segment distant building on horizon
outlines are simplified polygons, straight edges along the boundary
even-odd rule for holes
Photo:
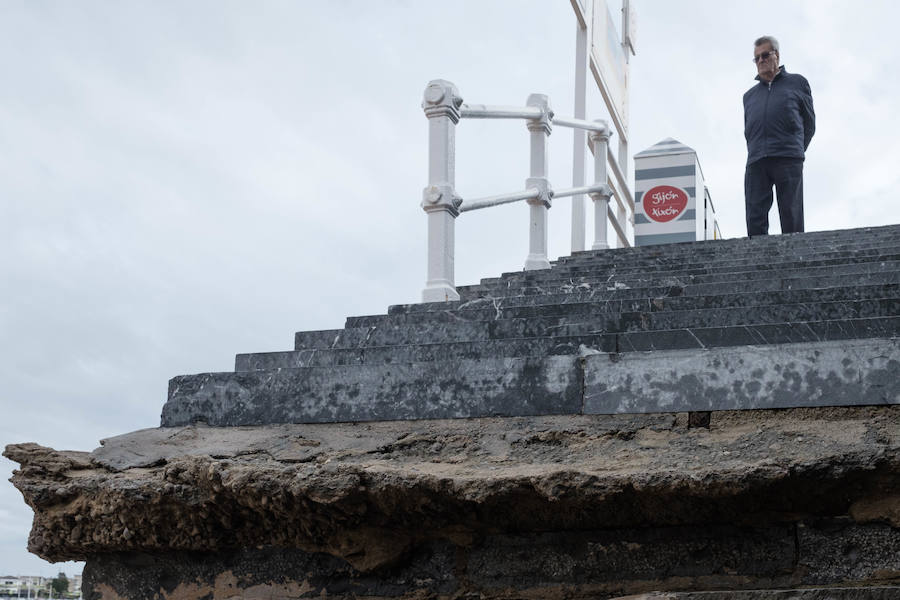
[[[31,592],[35,597],[38,590],[44,591],[50,583],[55,577],[49,577],[29,575],[4,575],[0,577],[0,596],[6,597],[17,596]],[[68,594],[80,594],[82,583],[82,573],[71,575],[65,574],[69,582]]]

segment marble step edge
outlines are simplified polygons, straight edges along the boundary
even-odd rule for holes
[[[894,337],[763,346],[744,346],[698,350],[680,350],[626,353],[595,362],[594,368],[585,368],[584,411],[588,414],[611,414],[786,408],[817,406],[842,406],[900,404],[900,338]]]
[[[235,358],[235,372],[307,367],[414,362],[485,357],[518,357],[548,355],[577,354],[585,349],[604,352],[623,352],[772,344],[877,337],[900,336],[900,316],[883,317],[731,326],[695,327],[678,329],[529,338],[510,338],[479,341],[446,342],[384,346],[341,347],[237,354]]]
[[[609,333],[723,325],[744,325],[794,321],[834,320],[872,316],[892,316],[900,313],[900,298],[877,298],[872,299],[826,302],[806,302],[730,308],[713,308],[663,312],[633,312],[586,315],[521,318],[486,321],[430,322],[382,327],[345,328],[334,341],[333,347],[410,345],[430,342],[481,341],[490,339]],[[303,341],[303,331],[297,334]],[[308,344],[301,342],[308,349]]]
[[[826,302],[804,302],[789,304],[776,304],[754,307],[715,308],[696,310],[672,311],[664,313],[621,313],[616,323],[617,331],[625,332],[680,328],[695,326],[737,325],[799,321],[836,320],[871,317],[887,317],[900,315],[900,297]]]
[[[569,256],[561,256],[551,262],[551,269],[557,271],[578,272],[612,268],[627,269],[659,267],[668,267],[700,264],[705,265],[726,264],[737,261],[760,263],[780,262],[790,259],[805,263],[812,261],[831,259],[848,259],[854,257],[868,257],[880,254],[897,254],[900,243],[893,240],[851,247],[835,248],[823,248],[812,244],[800,251],[779,249],[749,253],[737,248],[731,249],[725,248],[705,249],[698,243],[687,247],[680,253],[653,254],[647,251],[634,251],[626,255],[617,255],[618,250],[607,250],[608,254],[603,254],[575,259]],[[520,270],[501,273],[500,277],[514,277],[521,274]]]
[[[831,276],[825,275],[781,279],[739,280],[681,285],[671,282],[655,287],[630,287],[625,284],[593,287],[586,285],[569,288],[546,290],[541,293],[523,293],[505,296],[475,295],[451,302],[409,304],[389,306],[386,315],[438,312],[509,308],[517,306],[532,306],[627,300],[653,299],[684,296],[720,296],[734,293],[735,285],[740,285],[749,293],[760,293],[795,290],[803,290],[881,285],[888,285],[900,282],[900,271],[889,271],[860,274]]]
[[[824,275],[781,279],[775,278],[752,280],[741,279],[708,283],[699,283],[682,286],[670,284],[653,288],[631,287],[624,284],[602,285],[592,288],[589,284],[573,287],[532,287],[510,290],[510,294],[500,294],[496,292],[482,292],[462,295],[456,306],[464,306],[478,301],[495,302],[506,300],[509,305],[539,303],[552,296],[562,296],[553,302],[564,303],[574,301],[578,294],[603,297],[603,293],[610,293],[609,299],[633,299],[642,297],[716,295],[727,293],[737,285],[759,292],[798,289],[811,289],[833,287],[846,287],[850,285],[869,285],[894,283],[900,281],[900,270],[836,276]],[[427,305],[410,305],[410,312],[428,312],[451,306],[446,303],[431,303]],[[572,300],[566,300],[565,295],[573,295]]]
[[[898,261],[898,257],[885,257],[875,261],[861,262],[844,262],[831,265],[805,265],[797,263],[782,264],[778,269],[764,266],[758,268],[665,270],[627,273],[603,272],[575,277],[547,272],[541,276],[531,277],[527,279],[513,279],[457,286],[460,297],[468,297],[474,294],[492,293],[499,294],[514,294],[517,290],[527,288],[568,284],[573,281],[582,281],[626,285],[630,281],[667,281],[673,279],[696,277],[707,277],[717,281],[747,280],[749,274],[758,273],[760,278],[765,275],[789,279],[799,277],[805,270],[826,271],[833,269],[845,269],[857,266],[864,268],[878,266],[892,264]]]
[[[769,275],[774,271],[781,273],[805,270],[829,270],[877,268],[881,265],[890,265],[900,262],[900,248],[897,253],[873,255],[864,260],[844,261],[834,264],[814,264],[809,262],[797,263],[768,263],[756,265],[748,265],[744,268],[740,267],[734,270],[720,270],[704,268],[694,269],[681,269],[674,266],[652,271],[638,269],[631,271],[621,271],[615,268],[605,271],[583,270],[566,272],[550,269],[541,275],[528,277],[536,271],[522,272],[522,283],[544,278],[582,280],[588,279],[613,278],[622,281],[657,277],[662,273],[678,274],[678,276],[717,276],[730,274]],[[472,284],[464,287],[474,287],[482,284]]]
[[[732,270],[703,268],[691,269],[663,269],[651,271],[638,270],[631,272],[608,271],[600,272],[566,273],[547,271],[540,275],[533,275],[534,271],[529,272],[520,278],[503,281],[487,278],[488,283],[483,283],[460,286],[456,289],[462,294],[475,291],[512,288],[512,282],[518,287],[527,287],[537,285],[556,285],[588,283],[620,283],[628,285],[635,285],[662,280],[706,280],[716,281],[723,280],[768,278],[776,275],[781,278],[797,276],[804,273],[815,275],[826,274],[851,274],[900,269],[900,253],[893,255],[878,256],[877,260],[845,262],[817,265],[790,263],[779,265],[760,265],[753,268]]]
[[[892,316],[896,314],[897,298],[888,297],[876,299],[814,303],[774,304],[758,306],[749,311],[745,307],[678,311],[657,315],[639,312],[614,313],[594,318],[587,317],[567,322],[564,316],[549,317],[542,320],[531,318],[520,318],[503,321],[466,321],[458,323],[456,327],[448,327],[442,323],[431,326],[421,324],[392,327],[363,327],[295,333],[294,350],[403,345],[457,341],[479,341],[509,337],[530,337],[552,335],[572,335],[585,332],[572,329],[587,328],[597,331],[616,333],[640,327],[644,331],[652,329],[650,324],[664,322],[681,322],[680,328],[701,325],[704,320],[725,319],[742,322],[713,322],[710,326],[760,324],[777,321],[773,316],[790,314],[795,321],[820,321],[835,320],[821,316],[838,312],[846,313],[865,311],[870,313],[862,316]],[[654,329],[670,329],[673,327],[657,327]]]
[[[789,249],[797,245],[815,244],[820,245],[826,244],[830,241],[845,241],[850,242],[882,239],[895,239],[900,237],[900,224],[838,230],[807,232],[799,234],[761,236],[753,238],[743,236],[717,240],[710,240],[648,246],[638,246],[600,250],[587,250],[574,252],[566,258],[575,259],[589,259],[613,252],[619,255],[626,255],[638,252],[649,252],[668,253],[688,248],[692,245],[702,244],[730,250],[746,247],[750,248],[775,247],[785,249]]]
[[[711,256],[733,254],[752,256],[767,256],[781,254],[803,254],[821,252],[849,251],[886,246],[890,247],[900,243],[900,228],[896,228],[892,233],[865,239],[834,238],[830,240],[817,239],[810,237],[799,238],[789,244],[771,242],[754,244],[737,240],[700,241],[624,248],[613,248],[583,253],[575,253],[558,257],[555,262],[562,264],[580,264],[606,260],[627,261],[650,259],[657,260],[678,259],[694,255]]]
[[[669,265],[642,265],[623,267],[614,265],[607,268],[600,267],[576,271],[554,268],[535,271],[520,271],[504,274],[499,277],[482,278],[479,283],[461,286],[456,289],[461,292],[474,288],[491,289],[531,285],[548,280],[563,280],[584,278],[603,279],[622,279],[650,277],[662,274],[678,276],[757,272],[779,273],[783,271],[852,265],[869,265],[900,260],[900,247],[893,252],[822,259],[800,260],[794,258],[779,262],[739,259],[716,262],[699,262],[675,266]]]
[[[740,248],[730,248],[715,242],[695,242],[676,248],[671,245],[643,247],[632,249],[612,249],[590,256],[561,256],[552,261],[552,265],[560,268],[579,269],[594,265],[615,264],[626,266],[644,263],[657,264],[681,263],[686,260],[705,261],[713,261],[738,255],[742,257],[755,260],[780,256],[796,256],[805,261],[816,257],[841,256],[879,252],[893,252],[900,244],[900,235],[894,237],[855,243],[824,246],[813,241],[788,248],[775,246],[754,248],[742,252]]]
[[[843,274],[836,276],[820,275],[780,280],[766,279],[742,279],[708,282],[689,282],[681,280],[660,280],[652,287],[633,287],[618,282],[614,285],[594,285],[583,283],[576,286],[566,285],[554,290],[545,289],[543,294],[526,293],[513,296],[477,296],[450,306],[435,304],[429,305],[428,310],[415,310],[416,305],[403,305],[388,307],[388,315],[401,315],[445,312],[452,311],[457,313],[491,310],[495,312],[521,307],[564,306],[581,303],[654,301],[679,298],[710,298],[713,303],[736,295],[753,294],[773,294],[781,292],[806,292],[820,290],[828,290],[869,289],[881,287],[886,290],[900,282],[900,269],[893,271],[875,271],[867,273]],[[835,279],[853,274],[846,280]],[[736,288],[744,291],[735,292]]]
[[[579,356],[556,356],[537,358],[499,358],[398,364],[300,368],[260,372],[214,373],[181,376],[170,379],[168,398],[162,410],[161,427],[184,426],[201,421],[212,426],[238,426],[283,423],[311,423],[552,415],[557,414],[606,414],[766,409],[802,407],[900,404],[900,338],[871,338],[865,339],[770,345],[626,353],[589,353]]]
[[[621,299],[604,298],[602,294],[598,297],[575,302],[505,306],[501,303],[486,302],[481,304],[482,308],[460,308],[437,311],[383,314],[348,317],[345,322],[345,328],[350,328],[422,323],[432,321],[452,323],[459,321],[485,321],[515,318],[543,317],[556,315],[565,316],[622,312],[660,312],[709,308],[742,307],[803,302],[813,299],[819,301],[853,300],[869,298],[900,297],[900,270],[898,270],[898,283],[803,289],[734,292],[708,295],[670,295],[676,291],[670,288],[667,295],[646,296]]]

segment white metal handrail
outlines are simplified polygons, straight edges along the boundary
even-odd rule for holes
[[[543,114],[540,108],[534,107],[519,107],[476,105],[461,104],[460,109],[460,118],[467,118],[498,119],[532,119],[541,118]]]
[[[538,94],[529,95],[525,107],[519,107],[464,104],[455,85],[445,80],[433,80],[426,86],[422,105],[429,122],[429,168],[428,185],[423,192],[422,207],[428,215],[428,275],[422,298],[426,302],[459,300],[454,281],[455,220],[461,213],[524,200],[530,207],[529,253],[525,262],[525,270],[548,269],[548,213],[553,198],[588,194],[595,204],[595,238],[592,249],[607,249],[607,219],[612,223],[614,231],[623,245],[630,245],[627,238],[627,210],[620,196],[624,196],[633,216],[634,203],[623,174],[608,147],[611,132],[607,122],[556,117],[550,107],[548,96]],[[525,183],[525,190],[464,201],[455,191],[455,127],[461,118],[524,119],[530,135],[530,171]],[[594,184],[553,191],[548,180],[548,138],[554,124],[589,131],[589,146],[594,154]],[[618,184],[610,187],[607,169],[608,163]],[[611,197],[616,197],[617,211],[608,204]]]
[[[519,201],[537,199],[540,195],[541,190],[535,187],[527,189],[522,192],[517,192],[480,198],[474,200],[462,202],[459,208],[460,213],[479,209],[511,203]]]
[[[570,188],[562,190],[553,190],[553,197],[556,198],[598,193],[607,193],[608,186],[604,183],[599,185],[583,186]]]
[[[585,120],[570,118],[565,118],[554,116],[553,119],[553,124],[567,127],[600,132],[609,131],[608,125],[605,121],[593,122]]]
[[[521,192],[517,192],[480,198],[462,202],[459,207],[459,212],[461,213],[479,209],[511,203],[523,200],[535,199],[539,197],[540,193],[540,188],[530,188]],[[604,185],[593,185],[591,186],[584,186],[559,190],[551,190],[550,194],[552,198],[557,198],[596,193],[600,193],[604,191]],[[613,188],[613,195],[618,194]]]
[[[607,148],[607,155],[613,173],[618,184],[618,189],[620,189],[625,198],[632,213],[635,209],[635,205],[634,200],[626,179],[618,164],[613,154],[611,149]]]
[[[624,224],[622,224],[618,214],[614,213],[612,206],[607,206],[607,211],[609,220],[617,234],[620,240],[627,242],[627,235]]]

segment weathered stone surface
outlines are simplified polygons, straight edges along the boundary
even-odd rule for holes
[[[623,413],[718,410],[807,406],[831,406],[900,404],[900,338],[760,346],[749,346],[610,355],[592,355],[585,358],[585,413]]]
[[[496,313],[483,319],[466,318],[468,311],[414,313],[415,319],[406,315],[388,316],[384,325],[361,326],[364,333],[354,336],[365,340],[356,347],[374,348],[407,344],[438,343],[576,335],[600,332],[657,331],[680,328],[836,320],[895,316],[900,313],[900,298],[875,297],[858,300],[851,289],[840,288],[841,292],[810,293],[806,299],[798,302],[775,302],[777,296],[769,299],[773,303],[746,304],[745,295],[730,295],[724,298],[710,297],[679,297],[684,300],[694,300],[694,306],[668,308],[665,298],[543,306],[531,316],[515,316],[518,311],[508,314]],[[825,301],[830,298],[846,296],[851,300]],[[891,292],[900,297],[900,285]],[[876,294],[886,292],[878,289],[871,291]]]
[[[795,288],[761,293],[740,288],[718,295],[646,295],[638,298],[616,298],[617,290],[612,290],[602,298],[586,296],[567,299],[567,303],[556,297],[528,296],[535,301],[524,305],[509,302],[510,298],[501,298],[495,303],[472,303],[442,310],[403,312],[347,318],[346,329],[418,324],[432,322],[453,323],[479,321],[494,321],[503,319],[563,317],[568,321],[620,312],[656,312],[763,306],[816,302],[854,301],[863,298],[882,298],[897,297],[900,284],[882,284],[870,286],[845,286],[815,290]],[[325,348],[340,342],[340,336],[335,336]],[[900,261],[895,269],[900,273]],[[771,274],[766,273],[766,278],[771,278]]]
[[[169,398],[162,411],[162,426],[180,426],[202,421],[215,426],[508,416],[627,413],[896,404],[900,403],[900,337],[748,346],[708,347],[690,351],[602,353],[611,341],[602,335],[552,338],[560,344],[539,346],[549,354],[559,352],[563,355],[470,359],[449,358],[424,362],[357,364],[216,373],[176,377],[170,381]],[[691,329],[655,333],[654,346],[684,347],[687,336],[701,343]],[[603,345],[597,350],[576,341],[596,341]]]
[[[664,259],[652,258],[652,252],[645,247],[614,251],[608,256],[589,257],[576,265],[562,259],[549,271],[508,273],[499,278],[483,279],[478,285],[459,287],[462,303],[487,295],[496,298],[508,296],[524,288],[529,295],[551,293],[586,284],[587,288],[610,289],[647,288],[665,281],[685,285],[695,284],[718,286],[740,280],[740,275],[752,272],[770,274],[768,279],[777,283],[782,279],[799,284],[781,288],[788,289],[810,288],[803,282],[830,282],[829,288],[846,280],[846,266],[857,264],[870,266],[857,271],[855,279],[872,283],[894,281],[897,272],[888,265],[900,258],[896,238],[881,248],[869,249],[863,247],[840,252],[829,252],[825,249],[811,245],[800,254],[779,254],[790,250],[779,248],[775,238],[759,242],[771,245],[774,251],[755,253],[748,258],[730,260],[726,242],[707,242],[686,244],[688,253],[707,251],[703,256],[691,257],[689,262],[678,256]],[[887,262],[884,269],[873,267]],[[876,275],[891,275],[895,277],[882,278]],[[440,308],[440,304],[432,303],[431,307]],[[773,291],[779,287],[765,287]],[[759,279],[751,276],[746,280]]]
[[[439,343],[382,347],[322,348],[293,351],[238,354],[235,361],[235,372],[366,364],[375,365],[447,360],[452,361],[477,359],[480,355],[496,358],[578,355],[582,347],[608,353],[768,344],[779,344],[882,337],[900,337],[900,316],[840,320],[711,327],[693,327],[675,330],[628,332],[530,338],[496,339],[487,341]]]
[[[516,358],[570,355],[578,355],[580,346],[585,345],[611,352],[615,350],[615,335],[600,334],[596,335],[467,342],[458,342],[380,347],[342,348],[247,354],[236,355],[235,372],[282,369],[287,368],[348,366],[361,364],[372,365],[399,364],[420,362],[472,360],[482,356],[489,356],[493,358]],[[896,332],[900,337],[900,318],[897,318]]]
[[[85,576],[96,598],[312,597],[360,598],[515,598],[604,599],[653,592],[718,592],[721,596],[678,595],[674,598],[756,599],[763,595],[728,595],[724,592],[804,588],[865,588],[868,595],[815,595],[809,590],[781,599],[883,600],[900,584],[900,532],[895,521],[900,505],[900,406],[712,412],[708,428],[690,428],[685,413],[389,422],[221,428],[199,426],[145,430],[107,440],[93,453],[63,453],[29,444],[8,446],[4,455],[22,464],[12,479],[36,513],[28,548],[50,560],[88,559]]]
[[[569,414],[577,412],[581,405],[581,371],[578,358],[573,356],[552,356],[541,358],[506,358],[378,365],[357,365],[339,368],[306,368],[244,373],[217,373],[176,377],[169,382],[169,398],[162,411],[162,426],[180,426],[202,421],[210,425],[229,426],[275,423],[304,423],[456,418],[495,416]]]

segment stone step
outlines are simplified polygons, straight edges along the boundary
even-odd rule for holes
[[[551,270],[524,272],[502,278],[483,279],[481,283],[470,286],[460,286],[459,293],[463,296],[483,291],[504,293],[508,291],[528,287],[543,287],[593,281],[612,282],[622,280],[653,280],[662,277],[688,277],[694,275],[726,275],[735,273],[758,272],[767,273],[771,276],[778,276],[784,271],[794,271],[805,268],[838,267],[900,261],[900,247],[892,253],[877,253],[802,261],[793,259],[779,262],[760,262],[742,260],[725,263],[696,263],[676,266],[660,265],[649,267],[622,269],[616,268],[603,270],[583,271],[576,274]]]
[[[900,255],[900,246],[872,248],[860,251],[810,255],[801,257],[796,255],[746,256],[720,255],[714,258],[692,257],[685,260],[650,260],[628,263],[615,262],[590,266],[573,267],[555,266],[551,269],[505,273],[499,277],[482,279],[477,284],[462,286],[464,290],[476,286],[488,287],[493,286],[508,287],[523,283],[529,283],[553,279],[575,279],[587,277],[619,278],[656,276],[666,273],[688,274],[762,271],[777,271],[807,267],[834,266],[861,263],[874,263],[887,260],[896,261]]]
[[[900,254],[898,258],[889,260],[882,258],[872,261],[845,263],[833,265],[796,267],[780,269],[776,273],[771,269],[754,269],[739,271],[685,274],[674,271],[660,274],[649,279],[650,285],[662,283],[666,285],[687,285],[695,283],[709,283],[729,281],[751,281],[772,278],[775,274],[780,279],[829,275],[853,275],[877,272],[900,270]],[[648,278],[641,274],[616,276],[612,279],[613,283],[634,287],[646,286]],[[562,280],[562,286],[578,287],[582,282],[592,286],[592,278],[588,276],[580,276]],[[610,278],[595,277],[593,280],[602,283]]]
[[[617,331],[648,331],[697,327],[775,323],[788,323],[796,321],[827,321],[872,317],[887,317],[900,315],[900,297],[832,302],[810,302],[791,304],[778,304],[752,307],[716,308],[697,310],[622,313],[607,320],[608,330]],[[585,326],[590,327],[592,323],[565,324],[565,330],[573,329],[577,331]]]
[[[792,256],[806,260],[817,256],[864,252],[880,249],[887,250],[897,247],[900,242],[900,236],[855,241],[847,243],[830,244],[825,246],[809,241],[788,249],[772,245],[762,245],[752,246],[736,244],[731,245],[726,241],[688,242],[680,247],[657,246],[608,250],[601,254],[581,257],[576,255],[559,257],[552,265],[559,268],[575,270],[613,265],[632,266],[643,264],[654,264],[725,260],[736,258],[769,258],[775,256],[788,257]]]
[[[798,249],[826,250],[831,247],[852,246],[900,240],[900,230],[894,225],[880,227],[805,233],[800,235],[763,236],[751,239],[745,237],[720,240],[601,250],[591,250],[580,252],[558,259],[558,263],[600,262],[613,258],[620,260],[628,260],[631,256],[652,257],[693,255],[699,252],[722,253],[765,251],[769,250],[778,253],[791,254]]]
[[[572,414],[604,414],[630,412],[669,412],[814,406],[900,404],[900,339],[868,339],[615,354],[600,353],[583,356],[548,356],[537,358],[490,358],[379,365],[298,368],[254,372],[198,374],[175,377],[170,381],[168,399],[162,410],[162,427],[181,426],[201,421],[214,426],[237,426],[273,423],[306,423]]]
[[[467,294],[471,289],[476,291],[488,289],[502,291],[538,285],[545,282],[595,281],[642,279],[650,280],[662,277],[687,277],[693,275],[727,275],[731,273],[746,273],[759,272],[777,275],[783,271],[793,271],[806,268],[832,268],[859,265],[876,265],[883,262],[895,262],[900,260],[900,248],[898,252],[890,254],[876,254],[835,259],[811,260],[807,261],[770,259],[764,262],[726,265],[719,263],[711,263],[662,267],[650,269],[605,269],[572,273],[550,270],[523,272],[497,279],[485,279],[480,283],[458,288],[461,294]]]
[[[582,393],[580,358],[573,356],[554,356],[538,358],[492,358],[416,363],[303,368],[256,372],[219,373],[179,376],[170,380],[168,399],[162,410],[162,427],[185,425],[199,421],[215,426],[235,426],[274,423],[310,423],[371,421],[405,419],[434,419],[525,415],[575,414],[581,409]]]
[[[632,285],[619,281],[611,283],[601,282],[597,284],[583,283],[576,286],[562,286],[556,290],[547,290],[543,295],[525,294],[492,298],[488,296],[458,303],[451,309],[462,311],[492,309],[496,310],[514,307],[553,304],[574,304],[579,302],[651,299],[701,295],[720,296],[732,294],[737,290],[746,293],[760,293],[784,290],[839,289],[863,285],[889,285],[896,283],[900,265],[895,270],[893,262],[860,269],[855,267],[856,273],[835,272],[826,269],[798,270],[792,272],[793,276],[774,279],[770,277],[753,277],[749,274],[736,273],[727,275],[700,275],[687,278],[663,278],[640,286],[632,281]],[[388,314],[402,314],[422,312],[440,311],[442,306],[439,302],[425,306],[416,304],[393,306],[388,309]],[[449,309],[444,303],[443,310]]]
[[[581,283],[620,283],[632,286],[641,285],[645,282],[699,279],[724,280],[741,277],[755,279],[775,276],[782,277],[796,276],[800,273],[807,272],[806,276],[831,272],[835,274],[863,272],[896,268],[900,261],[900,248],[896,254],[882,254],[837,261],[831,260],[820,261],[771,263],[752,265],[744,265],[727,268],[711,265],[688,268],[669,267],[652,270],[628,270],[584,271],[576,273],[545,271],[538,275],[524,274],[520,277],[503,280],[488,280],[484,283],[461,287],[463,293],[475,291],[498,289],[503,290],[517,287],[565,285],[577,285]]]
[[[627,312],[651,312],[732,307],[746,307],[773,304],[815,301],[820,302],[873,298],[900,297],[900,283],[866,286],[852,286],[806,289],[781,290],[764,292],[748,291],[715,295],[693,295],[646,297],[626,299],[592,299],[576,302],[505,306],[501,304],[485,303],[478,308],[457,308],[453,310],[348,317],[345,328],[372,327],[389,327],[395,325],[410,325],[432,321],[450,323],[465,321],[484,321],[519,318],[562,316],[569,317]]]
[[[848,286],[855,280],[861,285],[871,285],[893,283],[900,281],[900,276],[897,271],[866,273],[850,277],[842,275],[836,276],[823,275],[814,277],[803,277],[783,279],[775,278],[757,280],[749,284],[743,279],[728,281],[698,284],[686,286],[668,285],[652,288],[639,287],[631,288],[625,285],[603,285],[600,290],[590,291],[570,292],[570,294],[585,294],[600,297],[607,293],[614,294],[609,298],[637,298],[649,296],[707,295],[716,295],[730,293],[738,286],[760,292],[793,289],[809,289]],[[546,288],[535,287],[520,289],[515,296],[478,296],[466,299],[462,304],[477,300],[495,301],[509,299],[511,303],[528,304],[535,301],[528,297],[547,297],[567,293],[555,288]],[[439,308],[435,306],[422,309],[427,311]]]
[[[295,350],[302,350],[310,348],[321,348],[330,347],[343,332],[343,329],[333,329],[329,330],[319,330],[305,331],[300,335],[295,335]]]
[[[657,265],[678,265],[692,263],[711,263],[741,259],[761,263],[776,257],[783,259],[790,258],[805,261],[821,258],[848,256],[881,252],[895,253],[900,245],[900,240],[883,239],[823,248],[812,245],[791,249],[790,253],[778,248],[761,247],[757,248],[726,247],[718,242],[691,242],[687,244],[689,249],[679,253],[652,253],[649,248],[609,250],[607,254],[590,260],[586,259],[573,260],[569,257],[562,257],[550,264],[554,269],[574,272],[583,270],[606,269],[615,267],[626,268],[638,268]]]
[[[791,304],[779,304],[750,307],[722,308],[677,311],[612,313],[608,315],[564,317],[544,317],[504,320],[491,323],[471,323],[465,331],[459,333],[466,338],[456,338],[456,331],[445,333],[455,339],[496,339],[512,337],[565,336],[595,333],[610,333],[685,329],[695,327],[734,326],[816,321],[893,316],[900,314],[900,297],[886,299],[832,302],[810,302]],[[385,340],[396,339],[394,330],[379,338],[376,332],[372,338]],[[398,331],[407,328],[397,327]]]
[[[596,334],[581,336],[495,339],[491,340],[359,347],[241,354],[236,355],[235,371],[256,371],[288,368],[416,362],[427,362],[441,360],[477,359],[481,357],[499,358],[552,356],[559,355],[577,355],[582,346],[614,353],[616,346],[616,334]],[[900,321],[895,328],[900,332]]]
[[[428,303],[390,306],[388,310],[388,315],[436,312],[478,310],[502,310],[520,306],[566,305],[587,302],[608,302],[667,298],[683,296],[719,296],[733,294],[737,288],[747,293],[762,293],[789,290],[812,290],[833,288],[862,287],[900,283],[900,271],[873,271],[856,274],[825,274],[808,277],[802,276],[782,279],[774,278],[758,279],[749,281],[743,277],[682,285],[686,282],[662,281],[655,287],[631,287],[624,284],[592,287],[586,284],[572,289],[554,290],[548,289],[539,294],[536,290],[520,290],[521,294],[499,297],[476,297],[456,302]]]
[[[641,413],[799,407],[900,404],[900,339],[868,339],[722,348],[624,353],[612,361],[603,355],[587,356],[584,367],[584,411],[588,414]]]
[[[295,333],[294,350],[323,349],[327,348],[360,346],[365,345],[368,329],[364,328],[342,329],[305,331]]]
[[[745,345],[763,345],[881,337],[900,337],[900,316],[887,316],[852,319],[804,321],[728,326],[696,327],[668,330],[623,332],[616,334],[616,352],[714,348]]]
[[[566,336],[496,339],[492,340],[388,346],[308,349],[291,351],[237,354],[234,371],[257,371],[290,368],[416,362],[444,360],[476,359],[480,357],[506,358],[511,357],[532,357],[601,352],[622,352],[774,344],[877,337],[900,337],[900,316],[840,320],[709,327],[694,327],[671,330],[639,331]]]
[[[588,334],[733,325],[742,325],[804,321],[847,319],[867,317],[890,316],[900,314],[900,297],[823,302],[811,301],[783,304],[661,311],[602,312],[602,306],[596,314],[563,314],[481,321],[453,319],[452,315],[444,319],[432,319],[410,324],[391,324],[387,326],[357,327],[346,328],[330,347],[335,348],[347,348],[373,346],[392,346],[531,337],[584,335]]]

